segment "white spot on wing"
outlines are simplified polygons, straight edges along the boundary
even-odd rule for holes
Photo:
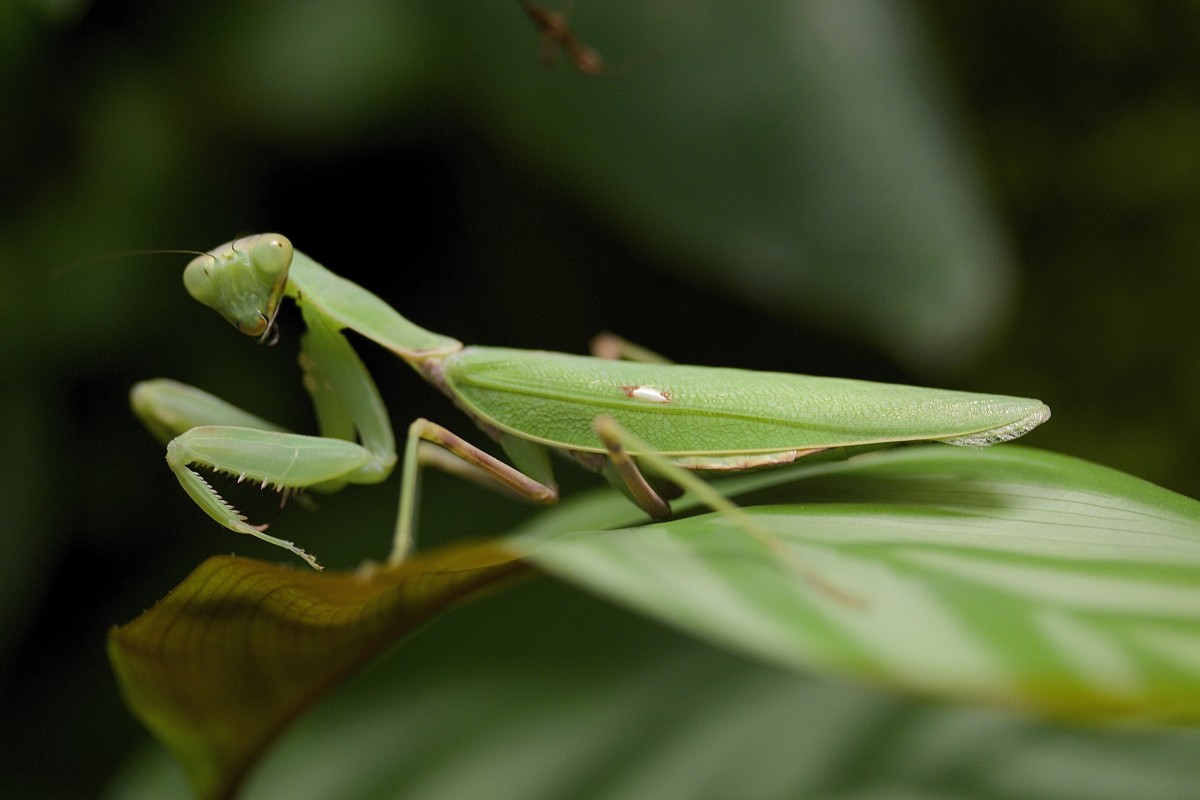
[[[667,392],[648,386],[636,385],[634,386],[624,386],[620,387],[627,397],[638,400],[655,403],[667,403],[671,402],[670,396]]]

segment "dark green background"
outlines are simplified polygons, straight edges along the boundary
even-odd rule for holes
[[[155,375],[185,379],[299,429],[312,425],[293,361],[298,320],[287,318],[279,347],[259,349],[184,295],[178,255],[113,255],[145,248],[206,249],[239,234],[274,228],[329,267],[368,285],[419,323],[469,342],[582,351],[593,332],[610,328],[678,360],[908,382],[1035,396],[1051,404],[1055,419],[1028,439],[1200,497],[1200,341],[1193,315],[1200,284],[1200,5],[1193,2],[898,3],[575,2],[571,24],[617,68],[599,79],[538,65],[538,39],[514,2],[408,0],[90,3],[80,0],[15,0],[0,9],[0,604],[0,796],[78,797],[102,785],[143,733],[122,709],[102,653],[106,628],[136,616],[207,555],[232,551],[274,559],[278,554],[218,529],[186,502],[152,442],[126,410],[129,385]],[[287,509],[279,525],[331,565],[347,567],[386,550],[395,483],[323,502],[319,515]],[[432,477],[422,540],[498,532],[526,511]],[[470,433],[455,411],[385,353],[363,347],[399,427],[421,414]],[[568,489],[590,479],[562,470]]]

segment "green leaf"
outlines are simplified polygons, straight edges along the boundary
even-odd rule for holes
[[[497,550],[483,545],[433,552],[370,579],[281,568],[242,559],[213,558],[152,611],[112,635],[111,652],[127,698],[143,721],[184,763],[192,781],[211,797],[231,789],[284,724],[376,653],[439,611],[526,569],[511,551],[567,579],[725,647],[801,672],[819,671],[925,696],[1089,719],[1137,717],[1181,721],[1200,719],[1200,504],[1120,473],[1067,457],[1010,445],[981,452],[932,444],[743,475],[721,482],[787,556],[715,513],[630,529],[641,513],[610,490],[579,497],[541,515]],[[857,601],[847,604],[798,579],[799,562]],[[675,506],[685,513],[695,502],[684,497]]]
[[[643,527],[517,540],[531,559],[549,571],[715,642],[794,668],[813,669],[952,701],[983,703],[1078,718],[1147,718],[1176,721],[1200,720],[1200,503],[1126,475],[1061,455],[1014,446],[975,451],[936,445],[865,454],[840,463],[807,465],[791,474],[797,480],[775,490],[782,505],[757,506],[747,511],[787,551],[784,557],[722,516],[712,514]],[[848,604],[796,578],[799,562],[857,600]]]
[[[150,730],[180,759],[196,792],[206,798],[228,796],[266,745],[307,705],[383,649],[448,608],[473,598],[529,570],[511,552],[489,544],[452,546],[416,557],[398,567],[352,573],[323,573],[235,557],[214,557],[204,562],[166,598],[132,622],[110,632],[109,653],[128,705]]]
[[[1200,780],[1200,734],[1197,730],[1062,726],[1016,714],[914,702],[890,694],[796,673],[723,651],[550,581],[531,581],[440,620],[409,647],[395,649],[319,704],[280,740],[245,786],[244,800],[326,800],[337,797],[372,800],[609,798],[803,800],[890,798],[986,798],[993,800],[1171,800],[1192,797]],[[119,775],[104,800],[163,800],[188,797],[174,765],[161,753],[141,752]]]

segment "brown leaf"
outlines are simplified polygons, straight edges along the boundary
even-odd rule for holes
[[[460,544],[419,555],[400,565],[352,573],[317,572],[231,556],[209,558],[158,604],[128,624],[110,631],[109,654],[129,707],[181,762],[201,798],[230,797],[258,756],[300,712],[374,655],[442,612],[532,571],[513,553],[492,543]]]

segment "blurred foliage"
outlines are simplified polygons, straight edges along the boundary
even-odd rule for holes
[[[132,382],[159,374],[191,381],[289,426],[312,426],[294,368],[294,336],[268,352],[243,342],[180,291],[181,255],[112,256],[132,248],[208,248],[239,233],[276,228],[317,259],[375,289],[420,323],[471,342],[582,351],[591,333],[607,327],[679,360],[944,385],[1040,397],[1056,412],[1034,441],[1198,496],[1200,341],[1191,322],[1200,257],[1200,6],[1192,2],[774,2],[755,5],[675,0],[575,0],[570,24],[615,70],[599,79],[538,65],[538,37],[515,3],[502,0],[260,0],[198,4],[17,0],[0,6],[0,423],[5,535],[0,537],[0,795],[77,798],[104,781],[143,734],[121,707],[103,656],[106,627],[132,618],[212,553],[275,556],[216,528],[184,500],[154,444],[125,409]],[[322,501],[322,513],[283,512],[290,534],[343,568],[384,550],[395,500],[393,483]],[[425,541],[501,531],[527,511],[431,476],[424,508]],[[456,412],[383,353],[362,349],[401,425],[419,413],[461,428]],[[511,607],[510,613],[544,615],[546,636],[562,632],[544,601]],[[361,535],[338,541],[325,519]],[[568,488],[589,482],[562,470]]]

